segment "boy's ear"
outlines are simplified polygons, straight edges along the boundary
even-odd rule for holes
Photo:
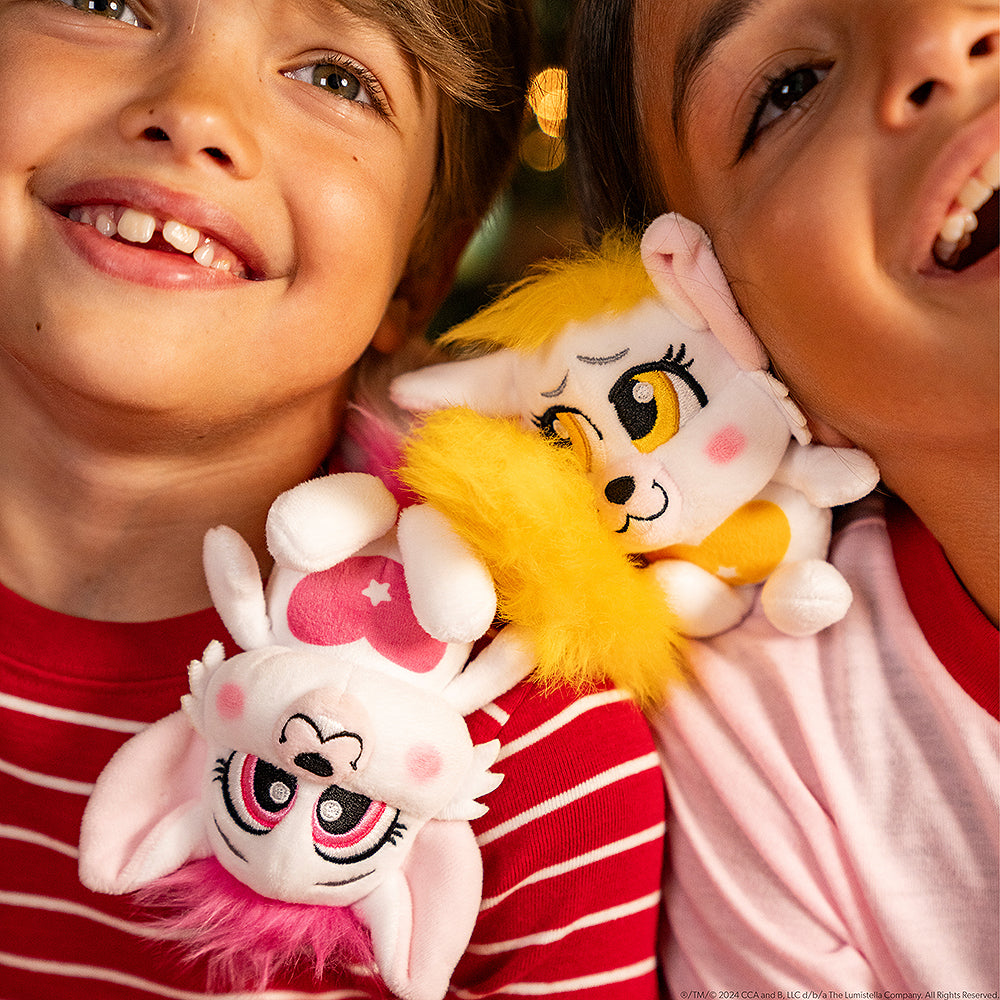
[[[382,354],[392,354],[414,336],[422,335],[451,288],[460,257],[474,230],[472,222],[456,221],[449,226],[446,232],[435,238],[418,238],[419,249],[412,255],[372,340],[372,346]]]

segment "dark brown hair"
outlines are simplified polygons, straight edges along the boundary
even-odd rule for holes
[[[579,0],[570,35],[568,74],[568,108],[567,127],[568,167],[573,193],[588,239],[594,243],[604,231],[624,226],[638,230],[666,208],[656,185],[651,181],[650,156],[642,131],[633,61],[634,41],[634,0]]]

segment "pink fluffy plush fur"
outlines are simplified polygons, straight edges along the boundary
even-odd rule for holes
[[[235,989],[264,989],[276,971],[304,971],[311,966],[317,981],[328,968],[354,966],[371,969],[374,963],[369,933],[349,908],[289,903],[264,898],[231,876],[213,857],[189,863],[136,893],[138,904],[159,911],[156,924],[182,946],[189,961],[207,960],[211,985]]]

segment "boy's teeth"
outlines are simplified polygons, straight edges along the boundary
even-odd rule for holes
[[[79,206],[69,210],[68,217],[74,221],[93,226],[103,235],[110,238],[116,236],[133,243],[148,244],[159,228],[165,242],[181,253],[188,254],[201,266],[245,276],[244,266],[223,246],[210,237],[204,236],[199,230],[172,219],[160,223],[158,219],[148,213],[132,208],[110,206]]]
[[[148,243],[156,231],[156,219],[152,216],[131,208],[127,208],[122,213],[117,223],[118,235],[132,243]]]
[[[201,238],[199,231],[174,220],[170,220],[164,223],[162,232],[165,241],[183,253],[193,253],[197,248]]]
[[[984,166],[980,172],[981,179],[995,190],[1000,186],[1000,152],[993,154]]]

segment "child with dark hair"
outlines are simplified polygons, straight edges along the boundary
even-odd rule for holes
[[[654,715],[670,804],[662,955],[671,991],[734,990],[733,996],[796,995],[795,989],[896,997],[943,990],[992,995],[997,987],[1000,726],[998,722],[998,199],[998,9],[983,0],[580,0],[573,42],[568,129],[579,204],[591,234],[625,223],[637,228],[669,209],[705,227],[739,304],[822,444],[855,444],[873,456],[885,488],[841,514],[830,557],[851,584],[855,600],[845,621],[807,640],[778,635],[756,609],[741,626],[715,639],[691,644],[696,684],[679,691]]]

